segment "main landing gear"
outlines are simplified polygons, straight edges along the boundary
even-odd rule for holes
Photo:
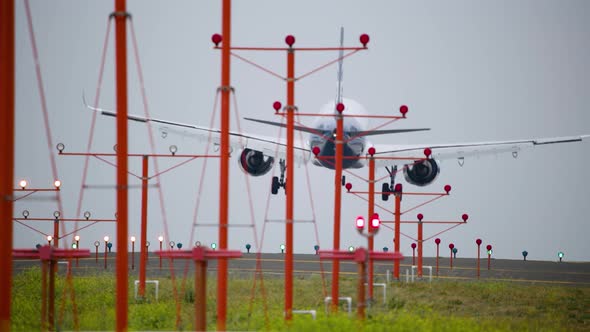
[[[277,195],[278,193],[279,188],[282,187],[286,190],[286,182],[284,177],[286,168],[286,163],[284,159],[280,159],[279,163],[280,167],[280,178],[276,176],[273,176],[272,181],[271,188],[271,192],[273,195]]]
[[[390,180],[390,184],[386,183],[382,183],[382,200],[384,201],[388,201],[389,197],[389,195],[393,194],[395,189],[395,176],[397,172],[397,165],[396,165],[391,168],[391,171],[386,165],[386,169],[389,174]]]

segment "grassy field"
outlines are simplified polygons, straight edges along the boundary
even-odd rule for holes
[[[379,287],[375,292],[376,301],[367,312],[367,318],[364,322],[356,318],[355,278],[341,279],[341,296],[351,296],[353,300],[353,313],[351,317],[344,313],[326,315],[324,311],[324,289],[319,275],[296,279],[294,288],[294,309],[316,310],[318,315],[314,322],[309,315],[296,315],[290,324],[285,324],[283,318],[283,280],[276,278],[264,278],[265,297],[258,282],[253,296],[253,279],[233,276],[229,283],[227,330],[349,331],[418,331],[422,330],[451,331],[512,331],[516,330],[537,331],[571,331],[590,330],[590,288],[564,286],[526,285],[514,283],[453,281],[436,280],[431,283],[395,284],[388,288],[385,305]],[[180,279],[176,284],[176,296],[170,279],[160,279],[160,300],[153,299],[153,289],[148,285],[149,294],[145,300],[137,301],[133,298],[132,279],[129,286],[129,330],[193,330],[194,308],[193,279],[188,279],[183,292]],[[74,282],[78,321],[80,330],[112,330],[115,326],[115,278],[109,274],[75,277]],[[12,330],[17,331],[40,331],[41,292],[40,287],[40,269],[34,268],[14,276],[12,303]],[[57,281],[56,313],[59,330],[74,330],[74,314],[70,294],[63,302],[65,278],[61,275]],[[208,288],[208,329],[215,330],[215,303],[216,288],[215,277],[210,277]],[[180,313],[180,322],[177,323],[177,309]]]

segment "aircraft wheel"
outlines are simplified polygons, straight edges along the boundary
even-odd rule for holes
[[[276,176],[275,176],[272,178],[271,193],[274,195],[278,194],[278,190],[280,187],[279,178]]]
[[[392,191],[390,190],[389,185],[388,183],[383,183],[382,186],[382,200],[384,201],[388,201],[389,196]]]

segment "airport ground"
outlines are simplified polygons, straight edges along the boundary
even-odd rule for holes
[[[480,280],[503,281],[526,283],[542,283],[560,285],[569,285],[583,287],[590,287],[590,263],[582,262],[535,261],[491,259],[489,271],[487,257],[480,259]],[[428,280],[429,272],[427,266],[431,266],[433,278],[456,280],[477,280],[477,259],[461,258],[453,259],[453,266],[451,270],[449,257],[439,257],[438,275],[436,269],[436,259],[432,257],[424,257],[424,278]],[[172,267],[176,276],[182,275],[187,265],[189,274],[194,272],[194,264],[185,260],[178,260],[170,261],[164,257],[160,266],[160,258],[150,253],[146,270],[148,279],[170,276]],[[302,276],[325,273],[326,277],[331,275],[332,265],[329,260],[320,260],[319,256],[311,254],[295,254],[294,259],[294,275]],[[90,258],[71,261],[73,275],[93,274],[105,271],[105,261],[104,252],[99,252],[98,259],[93,252]],[[267,254],[260,254],[260,266],[265,277],[282,277],[284,270],[284,254],[278,253]],[[244,253],[242,258],[230,260],[229,268],[230,274],[251,275],[256,271],[257,259],[257,253]],[[387,275],[392,276],[393,263],[385,262],[375,262],[375,283],[390,280]],[[39,261],[29,260],[14,260],[14,273],[18,273],[30,267],[39,266]],[[357,267],[353,261],[342,261],[340,265],[340,274],[351,276],[356,275]],[[411,276],[412,257],[407,257],[401,262],[400,273],[400,281],[405,281],[406,275]],[[129,252],[129,272],[130,278],[137,278],[139,271],[139,253],[135,252],[133,263]],[[115,252],[107,254],[106,271],[115,271]],[[215,272],[217,263],[213,260],[208,263],[208,271]],[[60,271],[65,271],[67,262],[60,265]]]

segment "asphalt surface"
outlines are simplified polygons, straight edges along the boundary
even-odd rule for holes
[[[488,261],[486,256],[480,260],[480,280],[487,280],[579,286],[584,287],[590,287],[590,263],[510,260],[490,259],[490,269],[487,268]],[[462,258],[453,259],[453,269],[450,268],[450,261],[448,257],[440,257],[439,262],[438,279],[477,280],[477,260]],[[160,268],[160,259],[150,252],[147,269],[147,278],[168,277],[173,267],[175,275],[182,275],[186,266],[190,275],[194,270],[194,262],[177,259],[171,262],[167,258],[162,259],[162,268]],[[331,277],[332,262],[328,260],[320,260],[318,255],[298,254],[294,256],[294,274],[300,277],[323,273]],[[104,251],[96,258],[94,252],[90,258],[79,259],[77,264],[75,258],[71,263],[72,272],[76,275],[84,275],[115,271],[115,253],[110,253],[107,257],[107,269],[104,268]],[[260,267],[265,277],[275,277],[282,278],[284,270],[284,254],[261,254]],[[251,277],[256,270],[257,262],[257,253],[244,253],[242,258],[231,260],[229,266],[230,274]],[[377,261],[375,265],[375,282],[382,282],[392,280],[393,263],[389,262]],[[14,260],[13,267],[13,273],[19,273],[33,266],[40,266],[39,261],[25,260]],[[340,266],[341,276],[356,276],[357,265],[352,261],[341,261]],[[401,262],[400,275],[401,282],[406,280],[406,274],[411,275],[412,257],[407,257]],[[131,278],[137,278],[139,271],[139,253],[135,252],[134,266],[129,252],[129,274]],[[423,266],[432,266],[433,279],[437,278],[436,267],[436,259],[432,257],[425,257]],[[208,270],[213,273],[216,269],[217,263],[214,259],[208,262]],[[63,262],[58,265],[61,274],[66,270],[67,263]],[[429,269],[423,268],[424,279],[428,279]],[[387,275],[389,270],[389,279]]]

